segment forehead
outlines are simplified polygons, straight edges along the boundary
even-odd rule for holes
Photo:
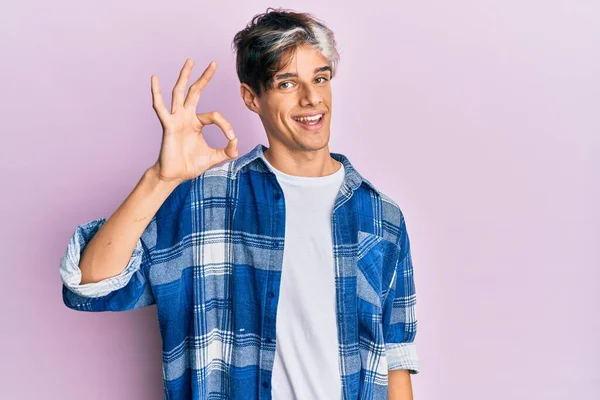
[[[313,46],[309,45],[302,45],[293,50],[290,51],[282,57],[282,67],[278,69],[277,74],[286,73],[306,74],[313,75],[315,69],[321,67],[326,66],[329,64],[328,60],[320,50]]]

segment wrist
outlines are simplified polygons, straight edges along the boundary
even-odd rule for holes
[[[152,186],[161,191],[167,191],[169,192],[175,189],[184,180],[178,179],[165,179],[161,176],[159,172],[159,168],[158,164],[154,164],[144,172],[144,179],[148,181]]]

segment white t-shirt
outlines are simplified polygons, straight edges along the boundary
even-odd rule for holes
[[[303,177],[286,174],[274,168],[263,155],[263,160],[274,173],[283,191],[286,210],[285,237],[282,272],[276,319],[276,349],[272,377],[272,399],[277,400],[329,400],[341,398],[341,382],[338,355],[338,343],[336,319],[335,276],[333,253],[331,217],[335,201],[344,177],[343,165],[333,174],[321,177]]]

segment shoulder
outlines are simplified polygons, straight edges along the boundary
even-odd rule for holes
[[[381,236],[385,239],[398,245],[402,243],[406,234],[406,226],[404,214],[398,202],[385,192],[363,177],[363,182],[358,191],[362,200],[363,215],[369,215],[373,221],[372,224],[373,233]]]
[[[192,194],[206,198],[223,197],[230,195],[232,185],[236,180],[235,160],[230,160],[218,166],[212,167],[191,181],[192,187]]]
[[[207,200],[226,197],[232,193],[230,189],[235,177],[233,170],[234,159],[218,166],[213,167],[207,170],[195,178],[185,181],[178,185],[170,194],[157,212],[158,220],[164,216],[171,216],[179,213],[183,210],[189,208],[193,203],[196,207],[200,204],[204,204]]]

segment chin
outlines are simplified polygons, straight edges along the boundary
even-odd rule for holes
[[[302,149],[306,151],[313,151],[320,150],[328,145],[329,141],[329,134],[324,135],[312,133],[316,135],[310,139],[301,136],[297,142],[301,145]]]

